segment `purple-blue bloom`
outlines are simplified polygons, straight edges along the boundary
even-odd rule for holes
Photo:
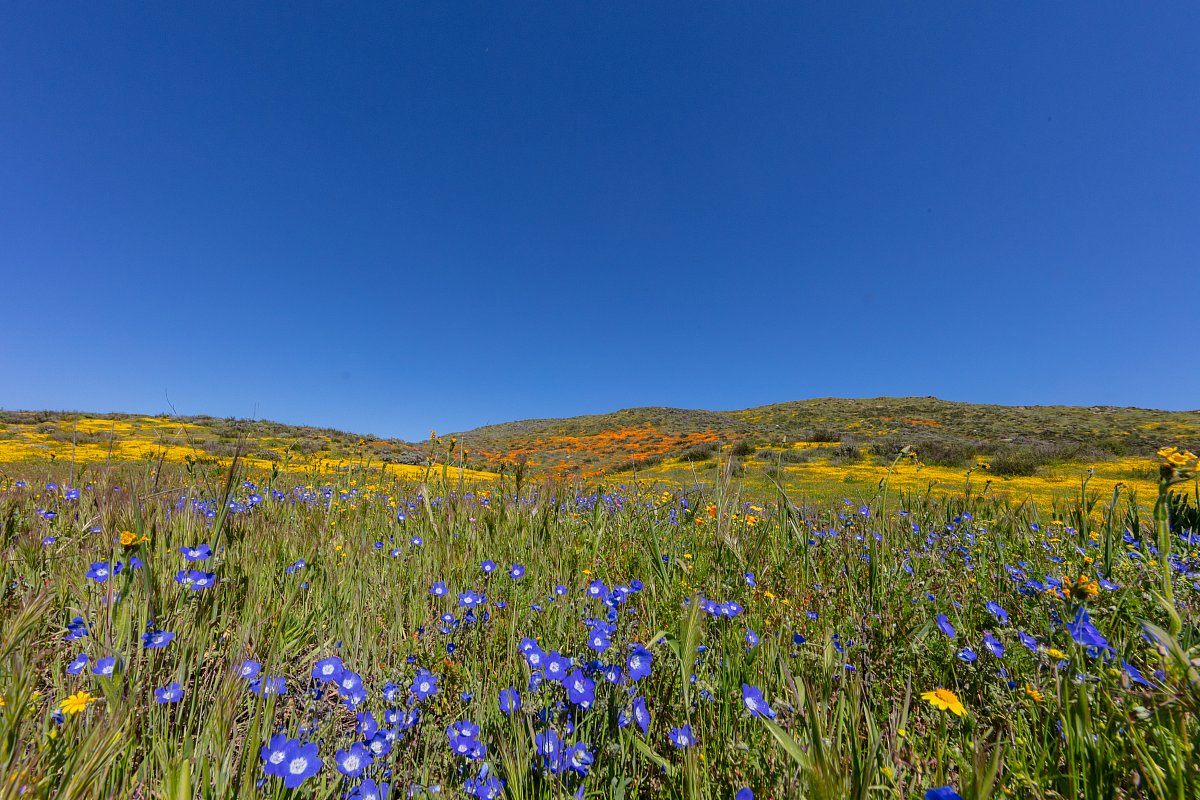
[[[178,548],[187,561],[200,561],[208,559],[212,554],[211,548],[206,542],[194,547],[185,546]]]
[[[508,716],[520,710],[521,706],[521,700],[519,692],[516,688],[510,687],[499,692],[499,709]]]
[[[156,703],[161,704],[173,703],[178,701],[183,698],[184,690],[178,682],[173,682],[165,686],[157,689],[154,691]]]
[[[696,739],[689,725],[685,725],[677,728],[672,728],[669,733],[669,739],[673,746],[679,749],[685,748],[696,744]]]
[[[155,632],[149,632],[143,635],[142,640],[144,648],[149,649],[165,648],[175,637],[174,632],[164,631],[157,631]]]
[[[640,644],[635,644],[627,660],[626,671],[629,678],[635,682],[650,675],[652,671],[652,653]]]

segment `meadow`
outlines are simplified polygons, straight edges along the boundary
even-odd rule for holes
[[[70,463],[60,459],[8,463],[0,487],[0,763],[3,797],[231,798],[236,797],[781,798],[1200,797],[1195,755],[1200,707],[1200,543],[1194,457],[1164,449],[1156,496],[1090,498],[1086,490],[1046,504],[976,492],[927,492],[883,480],[850,498],[810,501],[777,484],[774,495],[749,498],[732,478],[733,461],[698,489],[641,484],[624,475],[603,483],[536,481],[518,471],[477,481],[464,471],[426,467],[418,477],[363,460],[299,473],[236,458],[222,464],[164,459]],[[889,470],[894,476],[914,460],[903,452]]]

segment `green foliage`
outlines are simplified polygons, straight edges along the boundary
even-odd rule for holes
[[[990,461],[990,467],[993,474],[1003,477],[1030,476],[1035,475],[1039,467],[1047,463],[1046,459],[1038,454],[1030,447],[1005,449],[992,457]]]
[[[1186,492],[1170,491],[1168,498],[1168,507],[1170,529],[1178,534],[1200,534],[1200,492],[1191,499]]]
[[[364,708],[383,716],[382,684],[410,685],[418,666],[438,674],[440,689],[386,759],[394,797],[414,784],[442,786],[442,797],[461,797],[464,761],[447,751],[446,726],[464,718],[480,725],[492,769],[507,781],[508,798],[571,797],[579,779],[546,777],[531,769],[541,712],[558,720],[561,685],[526,691],[532,672],[517,650],[525,635],[576,659],[622,663],[634,641],[651,648],[654,672],[633,686],[613,686],[597,674],[596,705],[574,716],[569,742],[587,742],[596,759],[584,784],[587,797],[731,797],[743,785],[763,797],[855,798],[919,797],[930,787],[951,784],[965,797],[1200,797],[1193,747],[1200,733],[1200,632],[1195,558],[1178,545],[1169,572],[1174,600],[1163,600],[1159,567],[1147,554],[1155,533],[1136,500],[1115,493],[1110,508],[1081,492],[1078,504],[1045,509],[979,497],[882,494],[821,506],[781,494],[772,506],[750,506],[724,481],[708,493],[629,483],[619,501],[612,487],[498,483],[485,487],[381,483],[378,470],[295,478],[124,467],[95,472],[79,500],[64,499],[65,474],[30,474],[25,488],[0,482],[0,724],[0,796],[193,798],[344,796],[350,785],[335,772],[333,753],[354,741],[355,714],[329,689],[317,700],[306,692],[314,662],[336,653],[368,683]],[[264,775],[258,748],[277,730],[296,737],[302,727],[320,744],[324,770],[294,793]],[[595,578],[611,587],[645,583],[621,602],[611,651],[592,655],[584,622],[608,611],[583,590]],[[1112,586],[1074,606],[1029,585],[1086,573],[1113,540]],[[180,546],[210,542],[216,587],[188,593],[173,578],[185,563]],[[1082,606],[1113,648],[1109,657],[1087,651],[1056,619],[1069,618]],[[255,696],[234,670],[249,657],[289,682],[284,696]],[[113,679],[64,671],[78,652],[123,658]],[[146,563],[100,584],[82,577],[92,562],[136,557]],[[465,624],[453,597],[469,589],[488,595],[487,619]],[[653,717],[648,734],[616,722],[630,708],[631,690],[646,700]],[[932,688],[952,689],[966,710],[961,718],[919,699]],[[87,710],[58,722],[53,715],[65,697],[82,689],[97,697]],[[760,687],[776,718],[753,717],[742,701],[742,684]],[[162,650],[144,650],[139,640],[151,622],[176,638]],[[510,718],[497,708],[498,691],[520,687],[525,708]],[[176,705],[155,704],[153,690],[177,679],[187,692]],[[698,744],[681,750],[670,746],[668,730],[689,724]],[[65,642],[66,624],[77,614],[93,624],[89,637]],[[739,603],[737,615],[710,613],[704,599]],[[1000,659],[981,646],[985,631],[1006,648]],[[1174,520],[1196,510],[1187,500],[1174,500]],[[430,595],[435,580],[452,587],[446,599]],[[1007,609],[1007,623],[986,610],[988,600]],[[937,614],[947,614],[955,639],[938,629]],[[449,634],[438,630],[444,613],[457,616]],[[509,564],[525,565],[520,581],[504,574]],[[1036,653],[1023,646],[1018,631],[1037,638]],[[122,529],[147,540],[122,547]],[[479,568],[484,558],[501,565],[490,577]],[[1079,531],[1091,516],[1097,539]],[[1140,685],[1124,662],[1151,680]],[[250,509],[250,491],[268,499]]]
[[[846,443],[831,449],[829,456],[831,464],[838,465],[854,463],[863,460],[863,454],[859,447],[855,445]]]
[[[732,455],[739,458],[744,458],[754,454],[757,448],[754,444],[746,440],[736,442],[731,449]]]

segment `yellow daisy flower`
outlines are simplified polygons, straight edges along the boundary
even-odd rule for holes
[[[935,690],[924,692],[922,698],[937,708],[941,710],[949,711],[960,717],[965,715],[966,711],[965,707],[957,696],[953,691],[940,687]]]
[[[61,708],[62,712],[68,715],[73,715],[85,710],[96,698],[86,691],[81,691],[66,698],[62,703]]]

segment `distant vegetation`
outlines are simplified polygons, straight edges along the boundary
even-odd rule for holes
[[[1148,460],[1161,446],[1195,447],[1200,441],[1200,413],[1105,407],[973,405],[928,398],[881,398],[873,399],[815,399],[723,412],[651,407],[560,419],[533,419],[486,426],[417,443],[329,429],[253,420],[59,412],[0,412],[0,463],[34,459],[123,460],[159,457],[223,464],[237,452],[263,466],[285,469],[343,468],[352,463],[421,468],[436,464],[498,474],[519,468],[527,478],[595,481],[609,476],[646,477],[674,483],[713,479],[718,473],[746,478],[751,491],[770,490],[775,483],[833,496],[844,486],[873,485],[906,447],[916,451],[917,472],[899,476],[910,486],[958,486],[972,470],[986,471],[985,484],[1013,491],[1062,494],[1077,484],[1083,469],[1098,467],[1103,475],[1091,488],[1108,494],[1118,482],[1146,492],[1154,471]]]
[[[537,419],[493,425],[454,434],[469,450],[475,450],[493,470],[519,453],[527,454],[531,466],[584,476],[647,465],[663,460],[703,462],[713,457],[721,444],[733,447],[735,456],[744,457],[763,447],[786,453],[785,460],[797,463],[816,457],[788,450],[797,443],[826,446],[816,455],[847,463],[867,458],[890,462],[906,445],[916,448],[925,464],[961,468],[985,459],[998,475],[1031,475],[1046,465],[1149,456],[1166,444],[1184,446],[1200,439],[1200,411],[1172,412],[1130,408],[1098,407],[976,405],[928,398],[826,399],[776,404],[738,411],[718,412],[651,407],[562,419]],[[596,452],[597,437],[627,440],[619,452]]]

